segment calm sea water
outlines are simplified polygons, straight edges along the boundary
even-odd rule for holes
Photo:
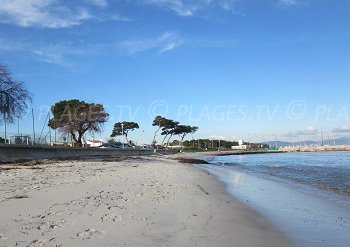
[[[227,166],[237,169],[244,170],[248,172],[265,174],[273,176],[292,180],[322,189],[348,195],[350,196],[350,152],[327,152],[323,153],[294,153],[272,154],[260,154],[244,156],[227,156],[215,157],[210,162],[216,165]]]
[[[269,219],[279,229],[287,235],[296,246],[319,247],[350,247],[350,152],[330,152],[326,153],[294,153],[272,154],[262,154],[231,156],[206,157],[210,164],[199,166],[217,176],[226,186],[227,190],[244,204],[254,209]]]

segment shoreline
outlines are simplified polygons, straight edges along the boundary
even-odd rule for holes
[[[71,148],[49,147],[35,146],[37,147],[30,147],[18,145],[0,145],[0,167],[4,165],[18,164],[36,162],[40,162],[83,161],[118,161],[127,159],[131,159],[134,157],[155,157],[160,156],[175,157],[184,156],[190,159],[195,159],[199,157],[214,156],[244,155],[265,154],[301,153],[316,152],[333,152],[350,151],[350,145],[349,149],[343,148],[335,149],[332,147],[325,147],[321,149],[302,149],[298,148],[278,150],[224,150],[209,150],[194,151],[158,150],[157,151],[148,149],[136,150],[129,149],[129,150],[102,149],[86,148]]]
[[[230,157],[228,158],[218,157],[218,160],[211,160],[213,164],[205,165],[200,165],[200,167],[213,174],[224,184],[229,192],[242,203],[252,208],[274,223],[277,228],[283,231],[296,246],[311,246],[315,247],[328,246],[332,246],[336,247],[345,246],[348,242],[348,232],[350,228],[350,220],[348,213],[350,202],[348,196],[305,184],[299,181],[272,175],[267,173],[251,172],[239,167],[220,165],[221,164],[238,162],[239,157]],[[255,156],[251,156],[253,165]],[[283,158],[274,157],[278,160],[283,160]],[[214,165],[217,161],[219,165]]]
[[[138,157],[116,162],[90,161],[52,162],[0,171],[1,185],[0,210],[7,213],[0,216],[0,245],[37,246],[43,245],[84,246],[106,245],[111,246],[186,246],[190,245],[209,246],[228,246],[232,245],[252,247],[257,246],[291,246],[289,240],[265,218],[241,203],[227,192],[223,183],[203,170],[194,166],[181,164],[169,157]]]

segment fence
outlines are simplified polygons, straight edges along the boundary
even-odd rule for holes
[[[50,107],[46,106],[43,106],[39,108],[30,108],[27,112],[22,118],[18,118],[15,122],[9,123],[3,119],[1,119],[0,124],[0,129],[2,126],[2,130],[0,130],[0,144],[4,144],[11,145],[15,144],[20,145],[52,145],[56,144],[65,145],[71,145],[71,139],[68,135],[63,135],[58,131],[49,128],[48,123],[50,119]]]

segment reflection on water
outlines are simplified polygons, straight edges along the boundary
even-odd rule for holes
[[[201,165],[201,167],[214,174],[227,185],[228,191],[241,201],[270,219],[275,225],[289,236],[298,246],[319,247],[338,247],[349,246],[350,222],[350,197],[343,191],[349,191],[349,167],[350,153],[345,153],[279,154],[234,156],[213,158],[210,165]],[[330,192],[332,186],[337,188],[332,190],[340,193]]]
[[[237,156],[224,156],[216,157],[210,162],[217,165],[229,166],[251,172],[262,174],[270,175],[281,178],[286,178],[318,188],[343,194],[350,195],[350,152],[329,152],[327,153],[298,153],[276,154],[243,155]]]
[[[242,176],[240,174],[230,173],[231,183],[235,186],[239,186],[240,182],[241,182]]]

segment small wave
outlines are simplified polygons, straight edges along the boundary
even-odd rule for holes
[[[212,165],[221,166],[228,167],[232,167],[238,169],[247,169],[247,167],[239,163],[231,162],[214,162],[216,163],[211,163]]]
[[[281,155],[275,156],[269,155],[258,157],[260,156],[251,156],[247,157],[243,160],[234,160],[236,157],[228,157],[217,160],[213,159],[212,164],[220,166],[226,166],[235,169],[267,175],[295,181],[325,190],[338,193],[345,195],[350,195],[350,165],[350,156],[338,158],[335,154],[317,156],[317,154],[312,155],[308,154],[308,156],[295,154],[291,155],[289,154],[284,157]]]

